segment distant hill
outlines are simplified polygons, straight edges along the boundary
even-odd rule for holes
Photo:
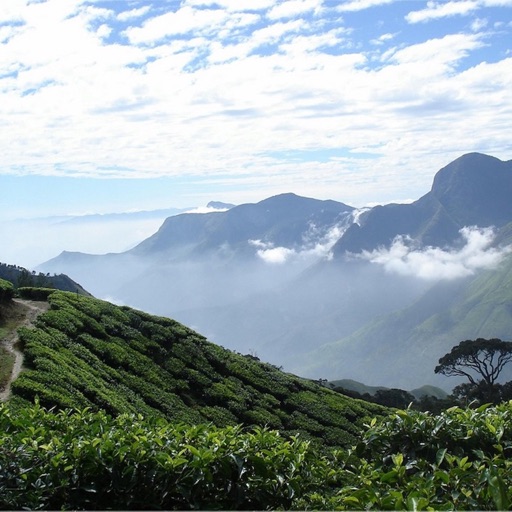
[[[354,391],[362,395],[363,394],[368,393],[369,395],[373,395],[380,390],[389,389],[382,386],[368,386],[363,383],[356,381],[352,379],[342,379],[338,380],[334,380],[328,381],[327,385],[332,388],[342,388],[350,391]]]
[[[23,267],[4,263],[0,263],[0,278],[11,282],[16,288],[30,286],[53,288],[60,290],[73,292],[88,296],[91,296],[83,287],[64,274],[54,275],[45,274],[41,272],[30,271]]]
[[[332,388],[342,388],[350,391],[354,391],[362,395],[366,394],[373,395],[378,391],[390,389],[382,386],[369,386],[363,383],[350,379],[343,379],[339,380],[328,381],[327,385]],[[430,396],[439,399],[443,399],[448,396],[446,392],[440,388],[428,385],[426,385],[410,390],[406,390],[417,399],[419,399],[425,396]]]
[[[351,335],[321,347],[304,357],[303,365],[299,364],[294,369],[307,375],[341,375],[350,376],[367,375],[367,382],[393,382],[398,388],[409,389],[419,382],[434,382],[445,387],[454,387],[460,380],[443,378],[432,373],[439,359],[461,341],[466,339],[487,338],[498,338],[509,341],[512,337],[512,256],[509,256],[497,269],[483,272],[475,276],[436,284],[418,300],[408,307],[376,319]]]
[[[175,317],[182,311],[213,305],[224,305],[236,303],[253,294],[271,289],[295,276],[312,261],[324,256],[335,241],[337,234],[350,225],[354,209],[342,203],[305,198],[292,194],[282,194],[254,204],[243,204],[225,211],[199,214],[187,213],[169,217],[156,233],[129,251],[117,254],[93,255],[67,251],[38,267],[45,272],[65,272],[81,282],[96,296],[109,297],[135,306]],[[285,264],[275,263],[272,258],[282,258]],[[171,288],[180,292],[169,294]]]
[[[55,218],[55,222],[70,224],[83,224],[92,223],[96,224],[98,221],[107,222],[116,221],[127,222],[131,222],[139,220],[160,219],[179,214],[191,209],[192,208],[164,208],[166,209],[145,210],[129,212],[125,212],[98,214],[73,215]],[[51,221],[52,217],[45,219],[39,219]]]
[[[35,328],[19,330],[24,353],[26,369],[12,385],[13,401],[32,401],[37,397],[44,406],[102,409],[112,414],[133,413],[191,424],[211,422],[219,426],[239,424],[269,426],[289,435],[300,432],[307,438],[329,445],[344,446],[355,443],[367,417],[386,412],[383,408],[344,397],[314,382],[286,373],[249,355],[236,354],[207,341],[204,337],[173,320],[71,293],[56,291],[49,296],[50,310],[40,315]]]
[[[232,208],[236,206],[236,205],[219,201],[211,201],[207,204],[207,208],[211,208],[219,210],[227,210]]]
[[[354,208],[335,201],[322,201],[298,196],[292,193],[275,196],[254,204],[244,204],[234,207],[224,212],[214,212],[202,215],[184,214],[168,217],[156,234],[141,243],[129,252],[134,255],[155,257],[161,255],[175,259],[198,258],[213,254],[222,254],[226,247],[238,255],[253,255],[256,251],[249,241],[255,241],[275,247],[282,246],[291,249],[303,246],[305,235],[315,236],[314,229],[324,234],[331,228],[347,218]]]

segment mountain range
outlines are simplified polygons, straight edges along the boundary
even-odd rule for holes
[[[225,211],[200,214],[184,213],[167,218],[157,232],[128,251],[103,255],[65,252],[40,266],[41,271],[66,273],[95,295],[172,317],[200,331],[213,341],[234,350],[245,351],[306,377],[333,379],[354,379],[372,385],[410,389],[429,383],[449,387],[456,384],[432,373],[438,359],[462,339],[481,337],[509,338],[512,325],[512,263],[508,252],[512,242],[512,162],[477,153],[464,155],[437,172],[430,192],[411,204],[386,204],[361,211],[337,201],[322,201],[285,193],[254,204],[242,204]]]

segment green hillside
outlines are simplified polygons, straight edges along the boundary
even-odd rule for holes
[[[508,256],[497,269],[481,272],[476,276],[438,284],[408,308],[378,318],[352,335],[332,344],[326,345],[308,356],[308,362],[304,363],[301,373],[317,375],[328,378],[344,375],[350,378],[353,374],[368,375],[368,384],[390,383],[394,386],[407,389],[430,383],[440,386],[454,386],[457,382],[434,376],[434,369],[440,357],[450,351],[453,346],[466,339],[489,338],[512,339],[512,257]]]
[[[89,407],[116,415],[122,413],[139,413],[147,417],[158,417],[190,424],[210,422],[219,426],[242,424],[267,426],[278,430],[286,435],[300,432],[307,438],[320,440],[327,445],[346,446],[356,442],[366,419],[385,412],[383,408],[344,397],[313,382],[286,373],[271,365],[260,362],[253,357],[236,354],[209,342],[202,336],[171,319],[153,316],[143,312],[71,293],[56,291],[49,295],[50,310],[39,317],[35,328],[20,328],[26,369],[12,385],[14,401],[33,401],[38,397],[42,405],[81,409]]]
[[[437,416],[413,411],[391,411],[375,405],[347,398],[311,381],[287,374],[252,357],[233,353],[211,343],[198,334],[175,321],[68,292],[46,290],[51,309],[37,317],[36,326],[19,330],[27,367],[13,384],[14,397],[0,407],[0,509],[83,510],[276,510],[405,510],[510,509],[512,402],[494,407],[483,406],[476,410],[451,408]]]

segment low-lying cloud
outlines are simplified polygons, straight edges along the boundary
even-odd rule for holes
[[[425,280],[449,280],[472,275],[478,270],[495,268],[503,259],[506,255],[512,253],[512,246],[498,248],[491,246],[495,238],[495,231],[491,228],[465,227],[459,230],[465,245],[460,249],[444,249],[430,246],[423,248],[418,248],[408,236],[397,236],[389,248],[382,247],[372,251],[364,251],[356,257],[381,265],[389,272],[407,276],[415,276]]]
[[[323,233],[319,232],[316,226],[312,224],[307,232],[302,236],[303,246],[297,249],[280,246],[275,247],[273,243],[260,240],[248,240],[249,244],[257,248],[256,254],[260,259],[269,264],[283,264],[289,262],[307,262],[320,259],[331,259],[332,255],[331,250],[336,241],[342,236],[348,225],[348,221],[339,225],[332,226],[329,230]]]
[[[272,264],[283,264],[292,258],[298,255],[297,251],[284,247],[274,247],[270,244],[266,244],[258,240],[250,240],[249,243],[257,247],[261,247],[257,251],[257,256],[261,259],[267,263]]]

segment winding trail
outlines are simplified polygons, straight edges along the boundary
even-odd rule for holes
[[[15,358],[11,375],[9,380],[4,389],[0,390],[0,401],[5,401],[9,399],[11,392],[11,384],[18,376],[22,370],[23,360],[23,354],[16,346],[19,340],[17,332],[19,328],[24,326],[28,327],[33,325],[38,316],[49,309],[49,303],[45,301],[36,301],[20,299],[12,299],[15,303],[20,305],[25,311],[25,318],[12,329],[0,342],[1,346],[13,354]]]

